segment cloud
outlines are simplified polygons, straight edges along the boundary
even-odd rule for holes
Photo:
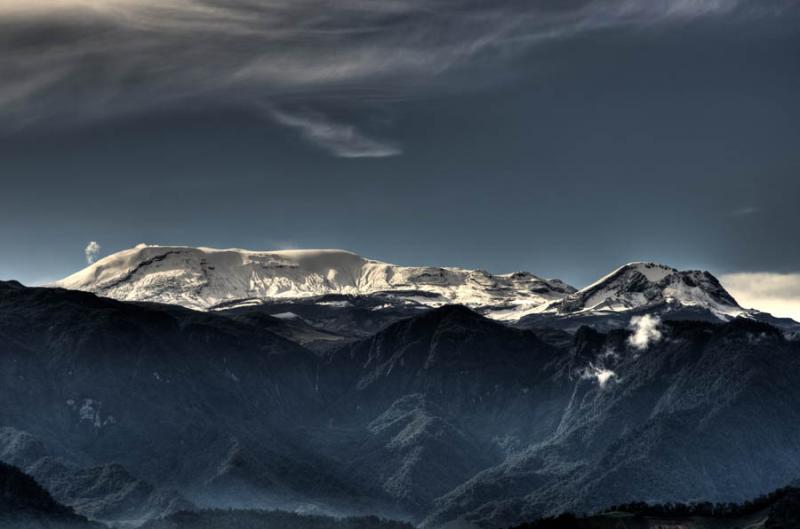
[[[633,330],[633,334],[628,339],[629,345],[639,350],[645,350],[651,345],[658,342],[662,339],[662,334],[658,327],[661,322],[659,316],[645,315],[632,317],[630,323],[629,328]]]
[[[351,158],[376,158],[394,156],[402,153],[402,149],[394,143],[369,137],[352,125],[334,123],[321,114],[292,114],[272,108],[269,113],[274,120],[281,124],[298,130],[306,140],[338,157]]]
[[[581,371],[580,375],[582,379],[586,379],[588,380],[592,379],[596,380],[600,388],[604,388],[611,381],[617,379],[617,374],[613,371],[604,367],[589,363],[589,365]]]
[[[753,206],[745,206],[731,211],[731,215],[739,217],[750,216],[756,214],[760,212],[760,208]]]
[[[768,5],[785,4],[780,0],[547,0],[479,2],[465,0],[157,0],[0,0],[0,119],[4,127],[93,119],[165,107],[215,104],[247,107],[289,98],[315,102],[339,95],[354,106],[369,101],[411,97],[464,83],[448,83],[450,72],[474,65],[498,63],[545,40],[561,39],[601,28],[680,22],[701,17],[720,16]],[[361,137],[364,152],[381,152],[380,142]],[[315,138],[320,124],[296,124]]]
[[[87,245],[84,251],[87,263],[90,264],[94,263],[97,259],[101,250],[101,246],[95,241],[90,241]]]
[[[742,273],[725,274],[720,277],[720,281],[742,307],[753,308],[781,317],[789,317],[800,322],[800,273],[788,273],[784,274],[764,272],[746,272]]]

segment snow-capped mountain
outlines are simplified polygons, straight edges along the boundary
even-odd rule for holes
[[[708,310],[721,320],[739,316],[746,316],[751,312],[742,308],[712,274],[704,271],[681,271],[661,264],[640,262],[627,264],[621,267],[590,285],[542,308],[541,312],[568,315],[609,312],[614,313],[666,304],[686,308],[696,308]]]
[[[557,320],[569,319],[575,326],[587,317],[624,318],[625,314],[646,311],[670,312],[686,319],[697,319],[699,313],[721,320],[756,315],[757,311],[742,309],[711,273],[703,271],[682,271],[655,263],[629,263],[579,291],[557,279],[543,279],[527,272],[495,275],[485,271],[446,267],[400,266],[365,258],[345,250],[304,250],[258,251],[145,245],[141,245],[113,254],[52,285],[68,289],[81,290],[124,301],[139,301],[175,304],[198,310],[214,310],[238,308],[267,303],[283,306],[281,314],[294,316],[294,311],[285,304],[303,304],[352,306],[348,301],[319,299],[325,296],[355,296],[362,300],[370,300],[370,311],[392,307],[421,308],[455,304],[465,305],[490,318],[511,322]]]
[[[207,310],[269,300],[303,299],[333,294],[357,295],[386,294],[398,301],[433,306],[461,304],[473,307],[491,307],[497,318],[513,317],[514,312],[540,306],[575,292],[574,288],[558,280],[546,280],[525,272],[496,275],[480,270],[453,268],[400,266],[364,258],[351,252],[339,250],[250,251],[235,249],[220,250],[204,248],[141,245],[113,254],[54,284],[58,287],[86,291],[124,301],[142,301],[176,304],[195,309]]]

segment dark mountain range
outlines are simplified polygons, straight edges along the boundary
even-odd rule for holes
[[[34,479],[15,467],[0,462],[0,527],[11,529],[98,529],[103,526],[90,523],[87,519],[74,513],[71,509],[55,501]]]
[[[77,512],[92,519],[114,522],[140,523],[150,518],[161,517],[180,510],[193,509],[193,505],[174,491],[158,488],[134,477],[122,466],[114,463],[85,468],[65,457],[52,457],[44,442],[27,433],[5,426],[0,431],[0,459],[23,469],[47,489],[57,501],[71,507]]]
[[[307,313],[299,327],[255,310],[197,312],[174,306],[118,302],[81,292],[27,288],[15,283],[0,283],[0,400],[0,424],[41,441],[41,447],[18,439],[0,446],[0,459],[23,458],[44,463],[30,467],[52,494],[78,505],[111,505],[101,498],[95,504],[81,489],[101,482],[103,491],[130,490],[118,511],[149,513],[169,489],[201,507],[259,507],[336,514],[372,513],[407,519],[428,526],[504,526],[566,511],[590,511],[629,501],[739,501],[780,487],[800,477],[800,345],[776,327],[747,318],[727,322],[647,320],[647,328],[539,332],[510,327],[457,305],[420,311],[406,318],[375,320],[376,333],[365,337],[316,327]],[[296,332],[341,337],[340,345],[309,351]]]
[[[219,308],[214,312],[234,317],[238,320],[255,324],[316,351],[328,351],[349,342],[368,337],[397,321],[419,314],[430,308],[424,305],[400,300],[390,294],[377,293],[369,296],[360,296],[331,294],[317,297],[267,301],[233,308]],[[425,297],[425,292],[417,295]]]
[[[426,523],[435,526],[460,515],[482,526],[568,510],[588,511],[626,500],[673,501],[709,500],[714,501],[740,500],[785,485],[800,473],[800,433],[793,425],[798,419],[798,362],[800,358],[798,343],[787,342],[775,328],[744,319],[717,326],[700,322],[670,323],[663,328],[663,337],[643,351],[630,347],[625,330],[603,335],[586,329],[578,334],[569,371],[575,377],[572,398],[562,412],[560,423],[548,439],[519,451],[494,468],[487,469],[437,502],[437,509]],[[497,496],[497,501],[485,502],[487,495]]]
[[[48,289],[29,289],[10,282],[0,285],[0,336],[14,336],[14,340],[0,340],[0,371],[2,399],[0,422],[53,443],[57,455],[65,451],[85,467],[117,463],[146,481],[180,489],[192,498],[213,498],[220,503],[269,505],[272,500],[283,505],[291,503],[298,489],[304,499],[330,495],[353,498],[312,454],[299,453],[291,431],[305,422],[319,421],[320,402],[316,388],[317,367],[315,354],[272,333],[218,315],[197,313],[176,307],[122,303],[77,292]]]
[[[487,319],[461,306],[446,306],[394,324],[367,339],[343,346],[329,354],[325,363],[326,370],[334,377],[324,390],[331,394],[344,391],[343,399],[355,399],[361,410],[371,414],[361,405],[368,402],[378,407],[391,403],[398,396],[422,392],[455,414],[480,407],[483,400],[489,406],[497,406],[513,414],[513,404],[504,400],[510,394],[510,401],[531,388],[545,365],[558,359],[558,351],[537,338],[534,333],[514,329]]]

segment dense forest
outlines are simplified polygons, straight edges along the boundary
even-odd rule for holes
[[[414,529],[413,525],[403,522],[384,519],[372,516],[342,518],[314,515],[303,515],[282,511],[246,510],[232,510],[214,509],[190,512],[186,511],[175,513],[160,520],[153,520],[144,525],[141,529],[218,529],[223,527],[227,529]]]
[[[800,529],[800,488],[787,487],[742,503],[717,503],[703,502],[686,504],[682,503],[649,504],[645,502],[637,502],[613,506],[597,514],[589,516],[578,516],[568,513],[553,517],[544,518],[517,526],[514,529],[636,529],[652,527],[654,522],[677,524],[688,529],[724,528],[729,529]]]
[[[746,516],[762,511],[786,499],[793,497],[800,497],[800,489],[792,487],[786,487],[741,503],[720,503],[702,502],[685,504],[679,503],[649,504],[645,502],[635,502],[613,506],[605,510],[604,513],[625,512],[644,516],[659,517],[708,517],[731,518]]]

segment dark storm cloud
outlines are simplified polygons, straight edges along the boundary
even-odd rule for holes
[[[739,0],[570,0],[481,2],[468,0],[43,0],[0,0],[0,115],[7,126],[34,125],[50,119],[95,119],[128,112],[208,101],[236,106],[268,103],[276,109],[272,114],[278,122],[301,130],[306,138],[323,146],[331,144],[331,133],[337,148],[327,148],[334,154],[358,152],[396,154],[399,149],[368,137],[366,132],[344,125],[331,126],[330,120],[320,115],[313,124],[306,115],[294,115],[280,105],[285,98],[312,100],[328,93],[368,89],[369,93],[405,97],[446,86],[449,72],[480,61],[522,51],[540,41],[562,38],[598,28],[682,21],[699,17],[767,10],[764,2],[746,4]],[[777,9],[783,4],[769,1],[769,9]],[[354,104],[369,98],[361,92]]]

